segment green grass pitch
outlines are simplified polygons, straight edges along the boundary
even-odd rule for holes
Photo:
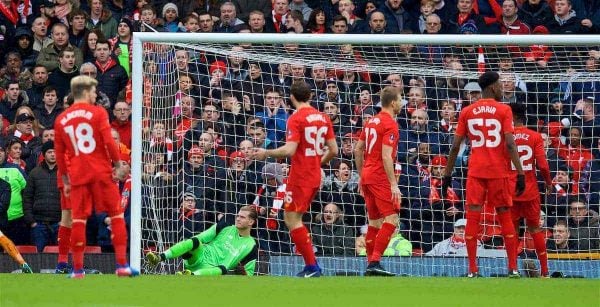
[[[437,278],[399,277],[395,278],[335,277],[325,277],[317,279],[304,279],[285,277],[254,277],[232,276],[206,278],[190,276],[143,276],[136,278],[118,278],[113,275],[87,275],[84,280],[70,280],[64,275],[40,274],[31,275],[17,274],[0,274],[0,306],[214,306],[301,306],[305,307],[316,306],[474,306],[600,306],[600,281],[585,279],[531,279],[483,278],[477,279],[455,278]]]

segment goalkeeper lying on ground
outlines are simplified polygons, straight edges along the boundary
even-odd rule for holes
[[[235,225],[227,225],[224,219],[203,232],[189,239],[179,242],[161,254],[157,254],[150,252],[145,256],[151,266],[156,266],[159,262],[180,257],[184,258],[184,275],[199,275],[203,276],[224,275],[233,270],[238,274],[242,267],[245,275],[254,275],[258,252],[256,241],[249,233],[256,222],[257,212],[253,207],[245,206],[239,210],[236,218]]]

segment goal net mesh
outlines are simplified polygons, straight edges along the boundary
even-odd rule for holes
[[[465,215],[465,182],[469,152],[468,143],[461,147],[450,196],[442,198],[440,192],[440,174],[451,144],[458,114],[462,107],[481,97],[476,81],[481,71],[501,71],[505,102],[517,102],[527,105],[527,126],[543,134],[553,180],[550,194],[543,194],[544,187],[540,177],[543,228],[548,237],[549,253],[566,252],[576,258],[583,253],[598,252],[598,224],[577,224],[580,203],[590,208],[584,216],[597,216],[600,171],[594,158],[598,153],[599,121],[588,119],[600,98],[598,47],[545,45],[515,46],[480,45],[468,46],[427,44],[425,39],[421,45],[349,45],[144,43],[143,64],[143,113],[141,249],[162,252],[180,240],[201,232],[220,219],[233,223],[238,209],[243,205],[254,204],[260,211],[257,227],[253,231],[260,248],[259,273],[291,275],[302,267],[283,220],[283,187],[289,167],[288,160],[252,161],[247,156],[253,147],[275,148],[284,144],[287,119],[292,112],[289,101],[289,89],[293,82],[303,80],[313,88],[312,105],[330,115],[341,153],[323,171],[322,186],[305,218],[305,224],[311,231],[315,250],[325,271],[331,274],[357,274],[364,266],[366,218],[364,201],[357,191],[359,176],[355,168],[352,150],[364,122],[379,110],[379,92],[385,85],[403,88],[403,109],[398,118],[400,136],[396,168],[400,189],[403,195],[399,233],[394,235],[384,257],[387,266],[396,273],[412,275],[444,274],[458,263],[464,267],[465,250],[460,225]],[[496,259],[505,257],[500,229],[493,211],[485,209],[482,217],[480,257]],[[520,258],[535,262],[536,257],[531,238],[521,224]],[[144,267],[147,273],[171,273],[182,269],[182,261],[165,262],[157,268]],[[482,271],[494,272],[493,262],[484,262]],[[563,223],[571,229],[570,234],[561,232]]]

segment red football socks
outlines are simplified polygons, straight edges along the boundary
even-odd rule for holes
[[[372,256],[373,252],[376,238],[379,231],[379,228],[374,227],[369,225],[368,228],[365,238],[366,248],[367,259],[370,263]]]
[[[468,259],[469,267],[469,273],[473,273],[478,272],[477,261],[477,250],[478,236],[480,225],[481,211],[467,211],[466,215],[467,223],[465,230],[465,239],[467,250]]]
[[[316,265],[316,258],[314,252],[310,235],[308,231],[304,225],[300,227],[290,231],[291,240],[295,245],[298,252],[303,256],[305,264],[306,266]]]
[[[123,266],[127,266],[127,256],[126,252],[127,246],[127,235],[125,223],[123,217],[119,216],[120,217],[111,217],[111,237],[113,245],[115,251],[116,261],[118,265]]]
[[[388,245],[392,235],[396,228],[393,224],[387,223],[384,222],[382,226],[377,233],[373,249],[373,252],[370,261],[375,262],[380,261],[381,257]]]
[[[60,225],[58,231],[58,263],[67,263],[68,261],[68,256],[70,248],[71,230],[71,228]]]
[[[510,211],[506,211],[504,212],[500,212],[497,214],[498,220],[502,229],[502,235],[504,240],[504,244],[506,248],[507,255],[508,261],[508,269],[512,271],[513,270],[517,270],[517,252],[518,240],[515,229],[512,219]]]
[[[76,272],[83,270],[83,265],[84,251],[86,244],[86,221],[73,221],[72,225],[71,236],[71,248],[73,260],[73,271]]]
[[[548,275],[548,258],[546,250],[546,244],[544,235],[544,231],[540,231],[531,234],[534,243],[534,247],[536,251],[538,259],[540,263],[541,273],[543,275]]]

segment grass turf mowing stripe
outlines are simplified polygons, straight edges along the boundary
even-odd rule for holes
[[[142,276],[138,278],[118,278],[113,275],[87,275],[84,280],[69,280],[64,275],[38,274],[31,275],[17,274],[0,274],[0,306],[187,306],[268,306],[272,305],[295,306],[381,306],[385,305],[430,306],[594,306],[599,306],[600,281],[585,279],[526,279],[512,280],[505,278],[483,278],[479,279],[402,277],[396,278],[328,277],[317,279],[306,279],[283,277],[255,277],[229,276],[204,278],[191,276]]]

